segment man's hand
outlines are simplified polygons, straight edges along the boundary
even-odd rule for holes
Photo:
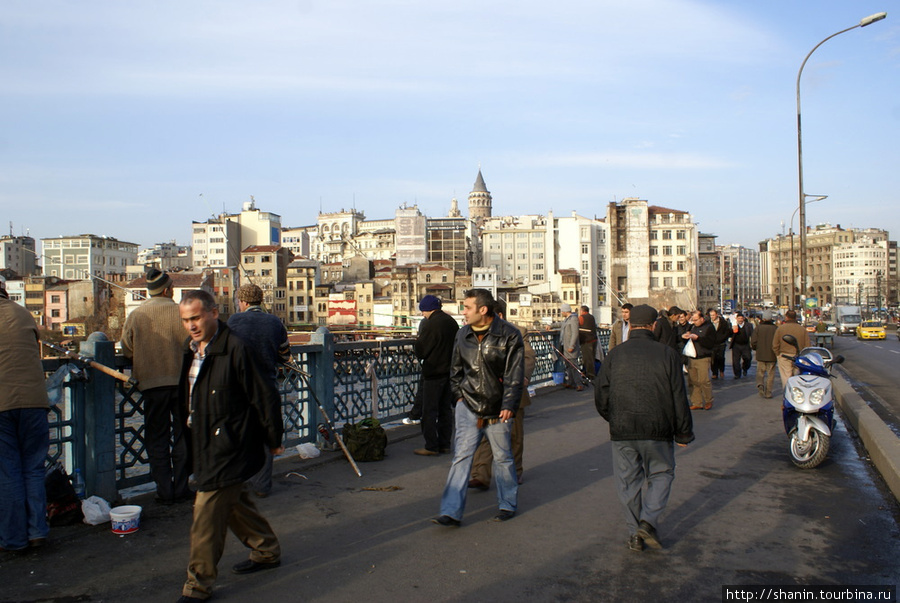
[[[508,410],[501,410],[500,414],[499,415],[500,418],[504,423],[508,421],[513,418],[514,415],[512,411]]]
[[[684,448],[686,448],[688,445],[689,444],[677,443],[678,446]]]
[[[274,449],[270,449],[270,452],[273,456],[283,454],[285,450],[285,446],[281,446],[279,447]]]

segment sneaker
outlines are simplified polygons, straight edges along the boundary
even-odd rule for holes
[[[411,418],[407,417],[401,420],[402,424],[407,425],[417,425],[421,423],[421,419],[413,419]]]
[[[509,520],[515,517],[515,512],[508,510],[500,510],[498,514],[494,517],[492,521],[499,522],[504,522]]]
[[[663,548],[658,536],[656,529],[647,521],[641,520],[638,528],[637,536],[643,540],[649,547],[656,549],[661,549]]]
[[[630,538],[628,542],[628,546],[630,550],[639,552],[643,550],[644,547],[642,538],[637,534],[633,534]]]
[[[455,519],[447,515],[442,515],[432,519],[431,522],[445,527],[459,527],[461,523],[460,520]]]

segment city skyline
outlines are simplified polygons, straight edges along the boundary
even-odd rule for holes
[[[416,204],[430,218],[445,215],[455,197],[463,210],[479,167],[492,194],[495,215],[541,214],[603,216],[608,203],[630,197],[692,213],[702,232],[718,235],[717,243],[756,247],[759,241],[788,231],[797,200],[795,79],[803,57],[822,39],[884,9],[889,19],[832,39],[813,54],[802,78],[805,190],[830,197],[808,208],[807,222],[899,231],[895,140],[900,129],[900,24],[885,3],[825,1],[812,10],[767,0],[750,5],[676,0],[632,2],[564,2],[550,8],[534,2],[456,3],[452,6],[380,1],[364,5],[305,0],[250,7],[236,2],[161,3],[126,7],[109,1],[7,5],[0,72],[5,84],[0,207],[15,236],[27,233],[37,239],[85,233],[114,237],[146,247],[165,241],[190,242],[190,224],[223,212],[236,213],[252,194],[260,209],[281,215],[284,227],[314,225],[318,213],[357,208],[369,219],[392,218],[397,207]]]

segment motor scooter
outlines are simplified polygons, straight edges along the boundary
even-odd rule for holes
[[[792,462],[801,469],[811,469],[821,464],[827,455],[834,426],[834,398],[831,380],[831,365],[843,363],[844,359],[841,355],[834,356],[828,348],[810,347],[801,350],[796,356],[781,355],[791,360],[801,373],[789,378],[784,389],[783,408],[783,419],[785,431],[790,438],[789,447]],[[797,339],[790,335],[783,335],[783,341],[799,349]]]

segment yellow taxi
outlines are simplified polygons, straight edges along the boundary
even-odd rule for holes
[[[878,321],[864,321],[857,327],[856,332],[857,339],[862,340],[871,339],[882,340],[886,339],[886,333],[884,325]]]

